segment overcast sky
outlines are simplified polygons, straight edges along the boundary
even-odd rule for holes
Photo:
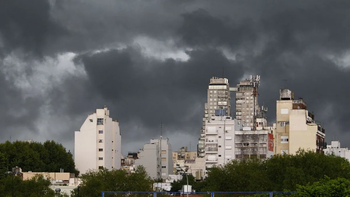
[[[259,103],[269,107],[269,123],[275,122],[276,101],[279,97],[279,88],[288,88],[295,92],[296,98],[301,97],[307,102],[309,111],[314,112],[316,120],[325,127],[328,140],[341,140],[342,146],[350,146],[350,92],[350,1],[294,1],[174,0],[41,0],[7,0],[0,3],[0,142],[31,139],[37,141],[54,140],[62,144],[69,150],[73,151],[74,131],[78,130],[87,116],[105,105],[111,110],[111,117],[120,121],[123,153],[138,150],[151,139],[159,137],[161,120],[163,124],[163,135],[169,138],[174,150],[182,146],[189,146],[194,151],[198,142],[208,83],[212,76],[227,77],[232,87],[249,75],[260,75]]]

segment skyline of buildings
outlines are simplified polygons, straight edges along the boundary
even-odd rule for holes
[[[183,167],[191,169],[191,173],[197,177],[205,177],[208,171],[214,166],[222,166],[233,160],[241,160],[255,158],[266,160],[275,154],[295,154],[300,148],[317,152],[321,152],[325,147],[325,131],[320,124],[316,124],[313,114],[308,111],[305,102],[301,99],[294,99],[294,93],[288,89],[280,89],[280,98],[276,100],[276,122],[269,127],[266,114],[268,108],[260,107],[258,100],[258,88],[260,84],[260,76],[252,76],[239,82],[236,87],[231,87],[227,78],[212,77],[209,82],[207,92],[207,101],[204,105],[204,113],[197,149],[196,157],[186,158],[190,155],[187,150],[179,150],[175,158],[169,139],[164,139],[161,135],[159,139],[151,139],[150,143],[146,143],[139,152],[130,154],[125,158],[121,159],[121,137],[118,122],[111,119],[107,107],[97,109],[95,113],[88,116],[80,130],[75,132],[75,159],[78,170],[85,172],[89,169],[99,169],[103,167],[110,169],[118,169],[122,168],[132,172],[140,165],[144,166],[151,177],[157,179],[165,179],[174,172],[175,165],[183,165]],[[231,108],[231,93],[235,93],[235,112]]]

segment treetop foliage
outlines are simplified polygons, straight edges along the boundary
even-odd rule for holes
[[[71,153],[66,151],[66,150],[62,145],[57,143],[53,141],[47,141],[43,143],[33,142],[29,142],[17,141],[12,143],[8,141],[0,145],[0,169],[1,173],[0,178],[4,177],[3,176],[4,172],[11,171],[12,167],[19,166],[24,172],[28,171],[39,172],[58,172],[62,167],[66,172],[75,173],[77,176],[79,173],[75,168],[75,164]]]
[[[79,193],[80,196],[89,197],[101,196],[101,191],[153,191],[153,181],[148,175],[144,168],[140,165],[134,173],[130,174],[123,170],[114,170],[102,169],[98,171],[90,171],[85,174],[81,175],[82,182],[80,186]],[[78,190],[76,189],[73,193],[73,197],[75,196],[78,197]],[[117,195],[111,195],[114,196],[119,196]]]
[[[346,159],[332,155],[327,155],[301,150],[295,155],[277,155],[265,161],[255,160],[237,161],[233,161],[223,167],[214,167],[209,174],[208,178],[203,181],[207,183],[200,191],[283,191],[294,191],[297,189],[297,185],[307,185],[321,180],[325,177],[329,177],[331,179],[341,178],[350,179],[350,164]]]

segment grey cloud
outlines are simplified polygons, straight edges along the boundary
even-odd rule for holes
[[[63,83],[51,84],[52,88],[41,97],[25,98],[23,92],[14,85],[18,77],[35,75],[29,68],[35,65],[28,61],[24,70],[15,77],[6,81],[4,72],[0,73],[1,86],[0,93],[4,96],[0,99],[3,115],[1,136],[7,136],[11,132],[19,137],[21,130],[16,125],[33,131],[38,128],[37,121],[42,114],[43,106],[49,105],[49,114],[60,123],[46,134],[67,144],[72,144],[73,131],[78,129],[87,114],[106,104],[111,110],[112,117],[120,121],[124,142],[136,144],[158,135],[160,122],[163,118],[166,134],[189,133],[194,138],[199,135],[208,82],[212,76],[226,76],[232,85],[236,84],[243,75],[252,74],[261,75],[260,104],[266,104],[270,109],[270,122],[274,122],[275,102],[278,97],[278,89],[282,87],[291,88],[297,95],[304,98],[310,110],[315,112],[316,119],[326,126],[329,137],[335,132],[339,136],[348,136],[347,121],[349,114],[347,97],[349,69],[335,64],[329,57],[340,58],[349,51],[349,3],[345,1],[250,1],[158,1],[117,1],[111,0],[63,1],[23,1],[1,1],[0,8],[0,52],[4,58],[10,52],[17,54],[17,50],[27,53],[55,56],[60,53],[73,52],[80,54],[75,60],[77,66],[82,66],[87,76],[66,76],[62,78]],[[189,61],[179,61],[171,58],[163,60],[145,56],[133,42],[139,37],[146,37],[160,42],[172,40],[177,50],[188,49]],[[23,114],[12,115],[11,112],[24,108]],[[231,57],[229,61],[222,51],[223,47]],[[40,57],[18,56],[23,60]],[[127,45],[127,49],[109,49]],[[98,53],[94,52],[107,49]]]
[[[207,87],[210,78],[214,75],[221,75],[223,67],[226,67],[227,75],[231,78],[237,79],[241,77],[243,73],[242,68],[224,57],[222,53],[216,50],[201,50],[188,52],[190,59],[186,62],[181,62],[170,59],[163,61],[152,59],[148,59],[141,55],[137,48],[129,48],[122,50],[113,50],[106,52],[95,54],[85,54],[77,57],[76,62],[79,62],[85,66],[89,80],[94,87],[93,91],[113,104],[112,108],[115,115],[121,123],[136,120],[140,120],[145,127],[144,130],[149,130],[149,136],[152,132],[159,133],[159,125],[162,120],[167,127],[194,135],[198,134],[203,113]],[[131,131],[126,127],[122,127],[127,137]],[[197,109],[199,105],[201,109]],[[195,114],[191,113],[195,110]]]
[[[4,51],[9,52],[16,50],[23,50],[26,54],[43,55],[43,48],[50,43],[50,39],[54,39],[64,33],[64,29],[57,24],[51,17],[50,12],[50,6],[48,1],[44,0],[34,0],[30,1],[20,0],[13,0],[9,1],[0,1],[0,37],[4,45]]]

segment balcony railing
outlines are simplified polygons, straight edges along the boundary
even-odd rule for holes
[[[206,151],[211,152],[217,152],[218,150],[218,148],[216,147],[208,147],[207,146]]]

